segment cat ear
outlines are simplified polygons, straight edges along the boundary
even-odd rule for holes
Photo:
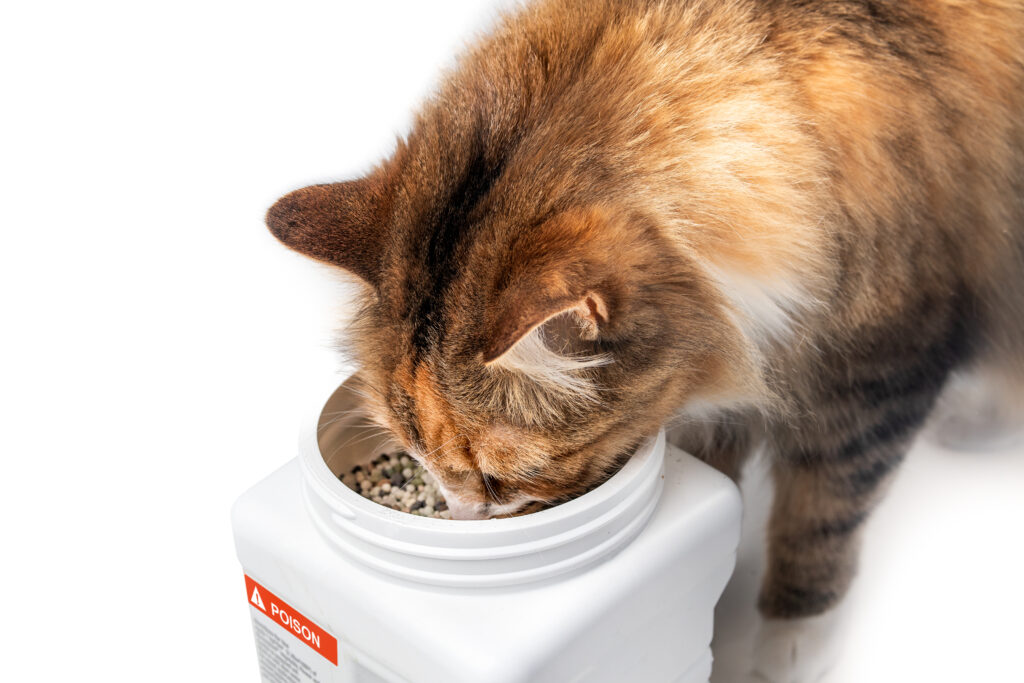
[[[608,211],[595,207],[566,210],[521,235],[509,246],[506,262],[496,281],[494,298],[488,308],[491,315],[485,324],[483,360],[486,365],[496,362],[523,341],[523,352],[530,350],[542,351],[545,347],[536,331],[544,325],[544,338],[575,356],[572,349],[582,341],[592,341],[618,323],[612,319],[623,300],[624,286],[624,258],[630,251],[617,231]]]
[[[380,183],[372,176],[352,181],[310,186],[293,192],[279,199],[266,213],[266,223],[272,234],[291,249],[315,259],[348,270],[374,286],[379,283],[381,259],[385,243],[387,201]]]
[[[498,361],[533,332],[555,318],[565,316],[577,325],[577,334],[584,340],[597,340],[601,327],[609,321],[608,307],[605,298],[597,292],[589,291],[579,297],[563,296],[564,297],[533,299],[524,297],[507,305],[502,315],[492,327],[483,352],[483,360],[486,366]]]

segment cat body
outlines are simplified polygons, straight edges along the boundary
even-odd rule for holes
[[[1024,2],[987,0],[693,0],[676,2],[540,0],[511,12],[462,56],[389,158],[360,180],[299,189],[270,208],[267,225],[287,246],[356,274],[365,283],[363,305],[351,334],[371,413],[434,473],[450,502],[467,516],[519,514],[575,497],[607,478],[642,436],[675,419],[682,446],[734,476],[751,449],[762,444],[771,455],[776,491],[760,610],[769,619],[811,619],[838,604],[854,574],[859,531],[953,371],[993,366],[1012,388],[1024,374]]]

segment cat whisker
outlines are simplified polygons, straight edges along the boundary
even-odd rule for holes
[[[336,456],[342,452],[346,448],[351,445],[354,445],[371,438],[382,438],[387,436],[383,433],[373,434],[358,440],[357,442],[350,439],[333,450],[329,455],[325,456],[325,461],[328,465],[332,464]]]
[[[350,390],[360,396],[369,400],[377,399],[382,401],[386,398],[383,392],[376,388],[364,382],[355,382],[350,388]],[[372,397],[365,392],[371,392],[375,395]]]
[[[417,469],[413,471],[412,476],[407,478],[400,484],[400,488],[404,488],[408,483],[412,479],[421,474],[428,471],[423,464],[417,464]],[[457,438],[466,436],[460,433],[454,436],[436,448],[427,453],[420,456],[419,457],[425,458],[443,448]]]
[[[422,465],[418,465],[412,472],[411,476],[405,479],[399,484],[398,488],[403,488],[407,485],[414,479],[424,473],[427,470]]]
[[[331,425],[352,416],[361,417],[367,417],[362,411],[356,410],[349,410],[345,411],[339,411],[332,413],[324,413],[324,415],[333,415],[336,416],[321,425],[318,429],[318,434]],[[366,425],[352,425],[352,428],[361,428]]]
[[[460,432],[436,448],[427,453],[422,455],[423,458],[433,454],[447,445],[457,438],[466,436]]]
[[[504,504],[494,489],[491,483],[491,479],[488,475],[483,475],[482,478],[483,483],[488,493],[498,506],[502,506]]]
[[[352,441],[351,439],[348,445],[353,446],[371,439],[383,436],[390,436],[390,433],[386,430],[380,429],[372,433],[364,435],[355,435],[358,437],[362,437]]]
[[[346,448],[366,441],[375,438],[387,437],[392,440],[393,438],[386,429],[381,429],[368,435],[358,434],[354,435],[338,446],[324,459],[330,465],[336,455]]]

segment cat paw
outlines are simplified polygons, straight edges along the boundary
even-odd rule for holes
[[[840,618],[836,611],[813,617],[788,620],[764,620],[760,627],[754,649],[752,667],[749,673],[749,681],[764,683],[816,683],[822,680],[838,659],[838,639],[837,634]]]
[[[995,410],[980,409],[972,414],[949,415],[935,421],[927,433],[930,441],[945,449],[956,451],[992,451],[1009,449],[1024,441],[1024,436],[1019,423]]]
[[[957,451],[990,451],[1014,448],[1024,442],[1024,429],[1021,417],[1024,411],[1018,389],[1003,378],[979,371],[971,374],[952,376],[930,418],[924,434],[929,441],[945,449]]]

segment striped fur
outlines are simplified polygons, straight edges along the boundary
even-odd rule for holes
[[[759,606],[767,617],[804,617],[826,611],[841,599],[855,571],[859,533],[952,371],[984,363],[1007,368],[1006,377],[1024,377],[1024,4],[1017,0],[538,0],[510,13],[466,50],[390,157],[363,179],[301,189],[271,207],[267,224],[286,245],[357,275],[365,284],[364,308],[351,335],[375,416],[422,459],[460,505],[475,515],[520,513],[569,499],[602,482],[643,435],[681,413],[683,438],[697,455],[734,474],[749,450],[763,443],[772,455],[778,492],[770,527],[769,567]],[[570,309],[582,325],[545,340],[547,321]],[[530,501],[518,512],[507,501]]]

